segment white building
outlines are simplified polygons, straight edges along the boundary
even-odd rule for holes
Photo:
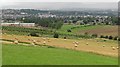
[[[1,26],[12,26],[16,25],[16,26],[20,24],[18,23],[0,23]]]
[[[20,23],[20,26],[27,27],[34,27],[35,25],[35,23]]]
[[[34,27],[35,25],[35,23],[0,23],[1,26],[16,26],[29,27]]]

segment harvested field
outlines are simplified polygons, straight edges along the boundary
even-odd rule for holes
[[[90,29],[86,30],[79,31],[79,33],[83,34],[85,33],[86,32],[89,34],[94,34],[103,35],[107,35],[118,36],[118,27],[116,26],[102,26],[104,27],[100,27],[92,29],[88,30]],[[84,32],[84,33],[83,33],[83,32]]]
[[[103,55],[112,56],[117,57],[118,56],[118,52],[117,45],[118,47],[117,41],[108,40],[104,41],[104,39],[77,39],[79,40],[69,39],[65,39],[67,40],[63,39],[57,38],[59,39],[53,38],[51,38],[47,39],[49,38],[38,37],[24,36],[14,35],[10,35],[4,34],[2,37],[2,39],[15,40],[16,37],[18,39],[16,40],[23,42],[27,42],[32,43],[33,41],[31,40],[35,40],[37,44],[44,44],[44,40],[46,42],[45,45],[48,45],[58,47],[66,48],[80,51],[84,51],[98,54]],[[74,47],[75,44],[72,43],[74,42],[77,41],[79,43],[78,47]],[[115,50],[112,49],[112,47],[115,47]],[[85,44],[88,43],[88,45]],[[102,46],[105,45],[105,47]]]

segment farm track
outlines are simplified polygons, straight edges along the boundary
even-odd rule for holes
[[[71,49],[80,51],[84,51],[92,53],[94,53],[102,55],[112,56],[117,57],[118,55],[118,49],[116,47],[118,46],[117,43],[113,42],[102,42],[96,39],[82,39],[78,40],[68,39],[63,39],[57,38],[59,39],[53,38],[49,38],[37,37],[25,36],[13,35],[3,34],[2,37],[2,39],[13,40],[15,40],[16,37],[18,40],[18,41],[32,43],[31,39],[32,40],[35,40],[36,42],[36,44],[43,44],[45,40],[45,45],[53,46],[58,47]],[[73,42],[75,42],[75,41],[79,42],[78,48],[77,46],[75,49]],[[1,41],[4,43],[12,43],[14,42]],[[115,50],[113,50],[111,46],[114,46],[115,48]],[[105,47],[101,46],[104,45],[105,45]],[[85,44],[88,43],[88,45]]]

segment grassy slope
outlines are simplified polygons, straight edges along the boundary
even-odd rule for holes
[[[68,33],[67,30],[69,29],[73,30],[72,31],[71,33],[75,34],[78,33],[76,34],[81,34],[86,33],[84,32],[89,30],[90,31],[99,29],[97,30],[102,29],[103,29],[104,32],[105,28],[106,30],[114,28],[116,26],[104,25],[100,25],[90,26],[76,25],[63,25],[61,29],[59,30],[58,31],[62,33]],[[113,33],[112,34],[114,33],[107,31],[109,32],[105,34]],[[76,27],[77,28],[71,29],[72,27]],[[82,33],[80,33],[80,32],[81,32]],[[94,32],[93,31],[93,33],[94,33]],[[101,31],[101,33],[102,33],[102,32]],[[117,33],[117,32],[116,31],[116,33]],[[103,33],[103,34],[104,34],[105,33]]]
[[[117,58],[110,57],[98,55],[90,53],[85,52],[81,52],[70,50],[63,49],[59,48],[55,48],[39,47],[29,47],[25,46],[9,45],[3,45],[3,65],[8,65],[6,64],[14,65],[18,65],[22,64],[26,65],[30,64],[28,65],[32,64],[30,65],[46,64],[108,64],[112,65],[113,64],[117,64]]]
[[[73,27],[80,27],[78,28],[72,29],[73,33],[83,30],[88,30],[97,28],[102,27],[104,27],[99,25],[93,26],[86,26],[86,27],[82,25],[63,25],[61,29],[60,28],[59,32],[66,32],[67,34],[67,30],[72,28]]]

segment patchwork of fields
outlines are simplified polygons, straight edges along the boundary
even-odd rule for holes
[[[102,64],[109,65],[114,65],[118,64],[118,41],[116,40],[112,40],[101,38],[83,38],[67,39],[59,38],[45,37],[39,36],[41,37],[25,36],[29,33],[26,32],[32,31],[31,30],[27,29],[26,30],[22,29],[21,28],[22,34],[27,34],[25,35],[19,35],[12,33],[12,34],[5,32],[9,30],[5,30],[4,29],[4,34],[2,34],[2,38],[1,38],[3,45],[3,65],[17,65],[15,64],[20,65],[20,64],[25,65],[32,64],[30,65],[36,64],[34,65],[43,64],[48,64],[53,65],[51,64],[60,65],[58,64],[67,65],[65,64],[72,65],[86,64],[89,65],[95,65],[99,64],[104,65]],[[63,27],[61,29],[57,30],[57,32],[65,34],[83,34],[87,32],[89,34],[98,34],[99,36],[102,35],[107,35],[118,36],[118,28],[117,26],[103,25],[89,26],[75,25],[63,25]],[[42,33],[41,31],[36,29],[37,30],[32,29],[32,30],[33,31],[37,31],[44,34],[46,31],[47,30],[42,30]],[[17,34],[21,33],[21,32],[15,31],[14,29],[11,31],[19,33]],[[79,43],[77,47],[75,47],[75,42]],[[16,40],[20,43],[16,44],[13,42],[16,41]],[[51,31],[50,31],[46,34],[48,35],[50,34],[51,36]],[[67,31],[69,29],[73,32],[67,32]],[[24,33],[23,30],[25,31]],[[8,29],[10,30],[12,29]]]
[[[12,35],[8,35],[6,34],[2,36],[2,39],[12,40],[15,41],[16,39],[21,42],[29,42],[30,44],[34,41],[33,40],[37,43],[35,44],[40,44],[38,45],[43,44],[44,44],[45,41],[45,45],[47,45],[59,47],[72,49],[77,50],[91,52],[104,55],[113,56],[118,56],[118,51],[117,46],[118,48],[117,41],[107,40],[105,41],[101,39],[81,39],[75,40],[71,39],[62,39],[58,38],[60,39],[52,38],[48,38],[38,37],[24,36]],[[72,42],[74,42],[77,41],[79,43],[78,47],[74,47],[74,43]],[[113,49],[112,46],[113,47],[115,47],[114,51]],[[89,43],[88,44],[88,45],[85,44]]]

